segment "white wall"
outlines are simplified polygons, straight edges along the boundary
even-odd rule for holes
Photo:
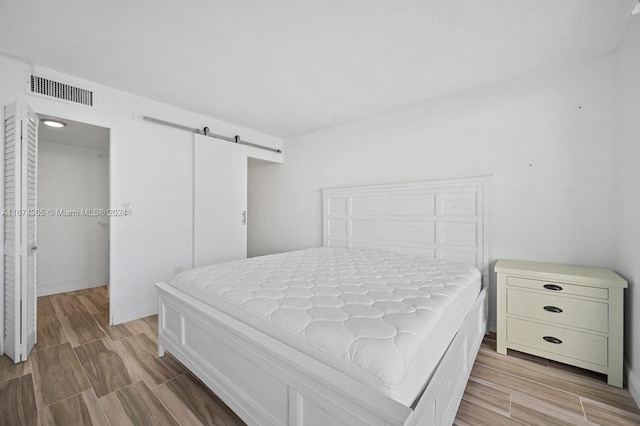
[[[252,213],[249,229],[249,256],[322,245],[321,188],[448,177],[492,174],[490,206],[490,259],[510,258],[611,267],[613,263],[612,182],[614,170],[613,61],[611,55],[543,74],[506,82],[332,128],[285,140],[285,164],[276,167],[262,162],[251,162],[249,177],[249,209]]]
[[[616,258],[615,267],[630,283],[625,296],[625,358],[628,371],[628,385],[636,401],[640,406],[640,310],[640,291],[634,287],[640,284],[640,99],[640,14],[632,17],[632,22],[627,34],[616,54],[616,102],[617,130],[616,195],[613,216],[616,240],[615,253]]]
[[[110,207],[121,208],[123,203],[133,203],[133,216],[112,218],[111,223],[110,269],[111,295],[110,303],[111,315],[116,323],[157,312],[157,294],[153,283],[171,279],[176,266],[190,267],[192,261],[192,152],[193,136],[186,132],[134,120],[134,116],[140,113],[198,128],[209,126],[212,132],[227,135],[241,134],[242,139],[281,149],[281,140],[257,132],[103,86],[35,66],[34,70],[50,77],[93,88],[97,107],[92,109],[26,95],[24,87],[25,72],[31,68],[28,64],[0,56],[0,104],[6,105],[17,99],[26,101],[39,113],[110,128],[110,170],[111,182]],[[249,156],[274,158],[261,150],[249,149]]]
[[[109,218],[85,216],[56,216],[46,215],[38,218],[37,223],[38,234],[37,291],[39,296],[99,286],[108,284],[109,264],[108,242],[109,228],[99,223],[108,223]],[[42,209],[109,209],[109,199],[108,151],[78,146],[55,143],[40,140],[38,152],[38,207]]]

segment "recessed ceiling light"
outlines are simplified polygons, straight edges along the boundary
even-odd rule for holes
[[[63,122],[51,119],[43,119],[42,122],[44,124],[51,127],[57,128],[61,128],[66,126],[67,124]]]

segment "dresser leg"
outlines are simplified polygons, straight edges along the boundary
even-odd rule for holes
[[[623,387],[623,373],[624,369],[623,362],[624,357],[623,353],[624,307],[623,299],[624,300],[623,288],[609,288],[609,326],[610,332],[608,338],[608,350],[609,356],[608,375],[607,380],[609,385],[615,386],[621,388]]]
[[[496,314],[496,343],[497,341],[496,351],[500,354],[507,355],[506,336],[506,314],[507,310],[506,306],[507,302],[506,291],[507,279],[505,274],[497,273]]]
[[[497,339],[497,345],[496,350],[499,354],[506,355],[507,355],[507,353],[506,342],[499,339]]]
[[[619,373],[610,373],[607,377],[607,382],[609,385],[621,388],[623,387],[623,376],[621,372]]]

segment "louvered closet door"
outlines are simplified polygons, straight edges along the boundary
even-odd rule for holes
[[[247,151],[246,146],[195,134],[194,147],[194,267],[246,258],[247,252],[247,211]]]
[[[37,116],[29,107],[13,104],[5,108],[4,160],[4,173],[3,196],[4,202],[4,304],[4,352],[15,362],[25,361],[36,343],[36,265],[35,260],[36,238],[36,182],[37,160]]]
[[[21,268],[23,308],[22,322],[23,332],[22,338],[25,346],[22,356],[24,362],[35,345],[36,341],[36,258],[37,242],[36,222],[37,218],[34,213],[37,207],[37,165],[38,121],[37,116],[32,109],[25,105],[25,112],[22,123],[22,146],[21,150],[22,156],[21,169],[22,208],[31,213],[22,217],[22,245]]]
[[[21,362],[21,315],[20,311],[21,303],[21,264],[20,249],[21,227],[20,217],[14,214],[18,209],[21,199],[20,182],[21,136],[20,120],[16,104],[5,107],[4,136],[4,216],[4,340],[4,352],[15,362]]]

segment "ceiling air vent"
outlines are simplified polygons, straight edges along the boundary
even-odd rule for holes
[[[71,103],[84,105],[90,107],[94,107],[94,96],[93,91],[57,81],[45,77],[33,75],[29,75],[27,83],[28,93]]]

